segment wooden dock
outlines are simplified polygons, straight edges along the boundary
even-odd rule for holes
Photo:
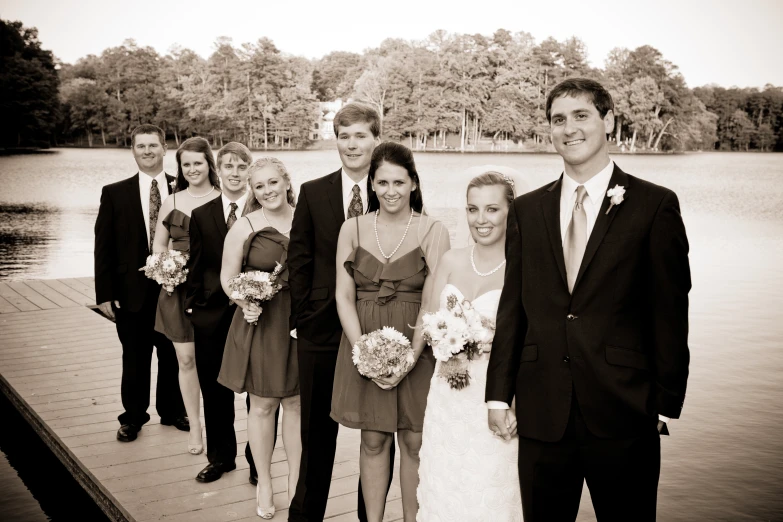
[[[0,388],[112,521],[174,521],[215,522],[259,519],[255,514],[255,487],[249,484],[244,448],[247,437],[244,395],[236,395],[237,470],[210,484],[197,483],[193,478],[207,463],[206,455],[193,456],[186,452],[188,434],[162,425],[151,406],[151,418],[133,443],[116,442],[117,416],[122,410],[120,398],[121,348],[114,324],[96,311],[93,278],[0,282]],[[359,465],[359,431],[341,428],[326,515],[327,521],[338,522],[357,520],[356,512]],[[287,520],[287,465],[282,439],[278,438],[273,457],[272,472],[277,512],[274,520]],[[385,520],[402,520],[398,468],[387,504]],[[156,372],[156,360],[153,356],[152,373]]]

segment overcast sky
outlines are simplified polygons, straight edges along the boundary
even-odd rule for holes
[[[218,36],[231,36],[236,45],[268,36],[282,52],[314,58],[335,50],[359,52],[379,45],[384,38],[423,39],[439,28],[450,32],[491,34],[499,28],[532,33],[538,43],[551,35],[560,41],[575,35],[587,44],[591,65],[602,67],[609,50],[615,47],[633,48],[649,43],[679,67],[690,87],[714,83],[722,86],[761,87],[768,83],[783,87],[783,0],[659,0],[655,1],[539,0],[456,0],[332,1],[294,0],[153,0],[0,0],[0,18],[38,27],[41,43],[61,60],[71,63],[88,54],[99,54],[108,47],[120,45],[125,38],[134,38],[140,46],[151,46],[164,55],[175,43],[208,57]]]

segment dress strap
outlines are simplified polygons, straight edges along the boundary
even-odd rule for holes
[[[173,208],[176,209],[176,192],[172,192],[172,194]]]
[[[245,216],[245,217],[250,225],[252,233],[253,232],[255,232],[254,228],[250,219],[248,218],[250,217]]]
[[[356,224],[357,238],[357,246],[361,245],[360,244],[359,222],[359,221],[358,217],[356,217],[355,220]]]

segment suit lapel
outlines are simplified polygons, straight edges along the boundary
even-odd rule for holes
[[[341,170],[339,170],[332,174],[329,180],[330,184],[328,196],[333,213],[338,225],[342,225],[345,220],[345,211],[343,208],[342,181]]]
[[[602,241],[615,217],[624,205],[615,206],[608,212],[610,205],[610,198],[605,196],[603,200],[592,231],[587,243],[584,256],[574,286],[574,292],[575,292],[585,272],[600,246]],[[621,185],[628,191],[629,176],[625,173],[615,164],[613,172],[607,190],[617,185]]]
[[[215,198],[208,204],[212,205],[211,212],[213,216],[216,226],[220,233],[222,238],[225,239],[228,230],[226,222],[224,216],[222,202],[222,196]]]
[[[147,231],[148,223],[145,222],[141,201],[139,172],[136,175],[128,179],[126,192],[129,196],[128,202],[129,204],[132,218],[132,222],[137,223],[138,231],[140,238],[147,244],[147,248],[149,251],[149,246],[147,238]]]
[[[562,175],[561,178],[553,183],[551,187],[546,191],[541,199],[542,210],[549,238],[555,259],[564,284],[567,286],[567,280],[562,242],[562,238],[560,230],[560,199],[562,184]]]

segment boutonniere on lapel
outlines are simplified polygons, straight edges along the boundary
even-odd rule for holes
[[[176,183],[177,185],[176,178],[169,183],[169,184],[172,191],[176,189]]]
[[[621,204],[624,200],[624,195],[626,191],[623,186],[619,185],[615,185],[615,187],[608,190],[607,195],[610,199],[610,205],[605,214],[608,215],[612,208]]]

